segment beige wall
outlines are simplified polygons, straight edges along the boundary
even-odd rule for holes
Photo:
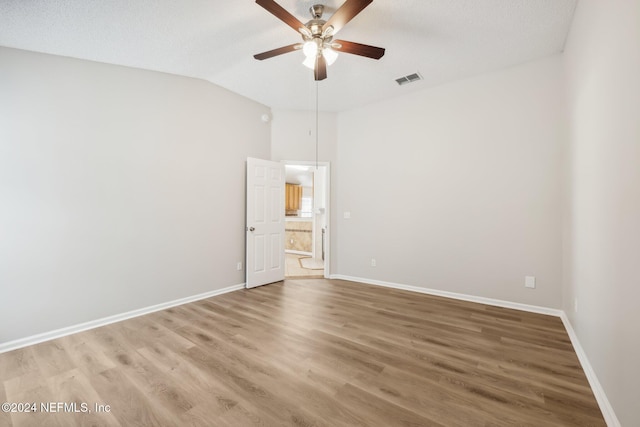
[[[423,91],[339,114],[338,121],[338,274],[554,308],[561,307],[561,149],[566,137],[563,102],[562,62],[558,55],[540,61]],[[524,278],[529,275],[537,277],[537,289],[524,288]],[[343,212],[350,212],[352,219],[343,219]],[[377,267],[371,267],[371,257],[376,259]]]
[[[312,253],[312,239],[313,221],[298,221],[287,219],[285,226],[285,250],[289,250]]]
[[[244,181],[246,156],[269,158],[270,126],[259,119],[270,110],[266,107],[204,81],[153,72],[10,49],[0,47],[0,343],[245,282],[243,272],[235,270],[237,261],[244,261]]]
[[[566,212],[564,306],[584,350],[622,426],[640,426],[640,410],[638,404],[640,393],[640,308],[640,277],[638,273],[640,262],[640,2],[636,0],[580,0],[565,50],[568,90],[568,104],[571,129],[570,145],[567,155],[567,179],[569,186]],[[577,299],[578,311],[574,306]]]

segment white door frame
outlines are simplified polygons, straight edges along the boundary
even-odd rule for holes
[[[325,278],[329,279],[330,277],[331,241],[330,237],[331,233],[331,207],[330,203],[331,197],[331,162],[300,161],[284,160],[280,162],[286,165],[314,166],[322,167],[326,167],[325,181],[325,208],[326,222],[325,245],[324,276]]]

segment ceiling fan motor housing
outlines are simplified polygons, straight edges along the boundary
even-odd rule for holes
[[[310,30],[313,37],[322,37],[323,32],[322,30],[323,26],[326,22],[326,21],[319,19],[312,19],[305,24],[305,28],[306,27]]]
[[[302,33],[303,39],[306,42],[313,41],[318,47],[317,52],[320,56],[322,48],[328,46],[332,39],[332,27],[323,30],[326,20],[321,19],[324,11],[324,5],[320,4],[317,4],[310,7],[309,11],[313,18],[304,25],[309,30],[310,34],[306,34],[306,31]]]

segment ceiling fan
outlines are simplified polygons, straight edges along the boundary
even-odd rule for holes
[[[333,36],[374,0],[348,0],[326,21],[322,19],[325,5],[317,4],[310,8],[312,19],[305,24],[301,22],[273,0],[256,0],[256,3],[301,34],[303,42],[289,45],[254,55],[254,59],[261,60],[302,49],[307,59],[302,63],[314,70],[314,77],[315,81],[327,79],[327,65],[333,63],[337,56],[336,51],[358,55],[375,59],[379,59],[385,54],[385,49],[378,47],[341,40],[333,40]]]

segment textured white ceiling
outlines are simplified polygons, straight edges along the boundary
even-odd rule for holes
[[[301,65],[303,54],[297,51],[263,61],[254,60],[253,54],[298,42],[301,36],[251,0],[0,0],[0,45],[29,50],[134,67],[205,79],[274,108],[306,110],[315,108],[315,84],[311,71]],[[326,111],[340,111],[432,86],[507,67],[561,52],[570,26],[576,0],[376,0],[341,30],[337,38],[386,48],[386,55],[378,61],[342,53],[335,64],[328,68],[328,79],[318,83],[320,109]],[[310,20],[308,6],[322,1],[278,0],[279,4],[303,22]],[[423,81],[399,87],[394,79],[417,71],[424,77]],[[325,0],[325,20],[342,4],[344,0]]]

